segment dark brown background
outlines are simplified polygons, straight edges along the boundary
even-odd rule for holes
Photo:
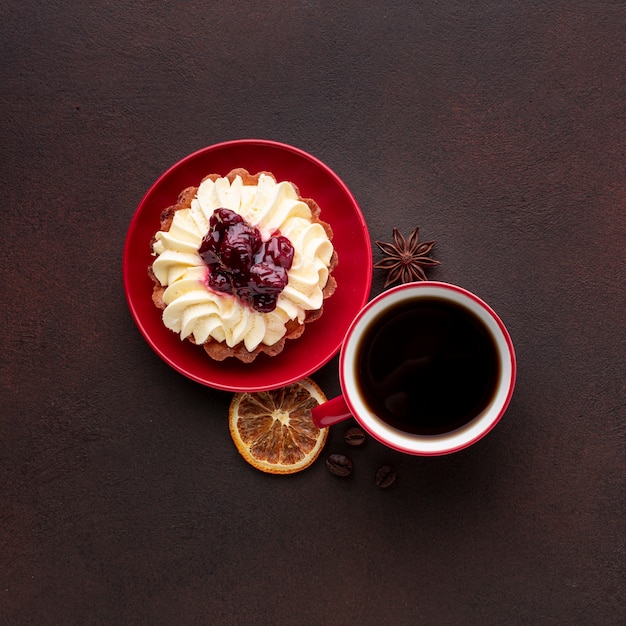
[[[94,2],[5,0],[0,9],[1,198],[0,481],[0,623],[6,624],[620,624],[626,622],[624,548],[624,247],[626,195],[626,4],[620,0],[525,1],[407,0],[185,2],[171,0]],[[311,152],[340,174],[360,203],[374,241],[419,225],[443,263],[430,277],[468,287],[493,305],[511,330],[519,360],[518,385],[510,409],[499,427],[472,449],[438,459],[402,457],[373,442],[353,453],[355,475],[344,482],[328,474],[322,462],[294,477],[268,477],[245,464],[230,441],[226,418],[230,395],[188,381],[159,360],[142,339],[125,305],[120,259],[127,227],[144,192],[166,168],[192,151],[224,140],[249,137],[279,140]],[[400,479],[386,492],[373,486],[373,473],[383,462],[396,465]],[[338,393],[336,359],[314,376],[329,396]],[[332,430],[325,453],[344,451],[342,426]],[[372,294],[382,291],[383,275],[375,273]]]

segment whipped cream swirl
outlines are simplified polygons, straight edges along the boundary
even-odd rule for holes
[[[232,347],[242,342],[250,353],[261,344],[273,345],[286,334],[286,324],[292,319],[303,324],[307,311],[320,309],[323,302],[323,289],[327,283],[333,247],[323,226],[313,221],[310,207],[299,198],[295,188],[288,181],[278,182],[270,175],[260,174],[257,185],[244,185],[240,176],[236,176],[231,183],[228,178],[206,179],[199,186],[190,208],[176,210],[169,231],[159,231],[154,238],[153,253],[156,257],[152,267],[154,275],[165,288],[163,323],[183,339],[193,336],[195,343],[202,344],[211,338]],[[278,298],[276,308],[267,314],[256,311],[233,295],[213,291],[206,284],[207,269],[198,252],[203,238],[209,229],[209,219],[217,208],[227,208],[239,214],[252,226],[257,227],[264,241],[278,231],[290,240],[294,248],[294,259],[288,274],[288,283]]]

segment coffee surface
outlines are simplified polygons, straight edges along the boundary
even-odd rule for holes
[[[373,320],[365,332],[357,357],[359,389],[369,409],[393,427],[414,434],[437,434],[454,430],[474,419],[489,403],[494,395],[499,371],[499,360],[495,343],[490,333],[476,316],[459,305],[436,298],[429,299],[421,298],[396,305]]]

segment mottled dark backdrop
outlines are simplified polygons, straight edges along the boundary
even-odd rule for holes
[[[0,622],[4,624],[515,624],[614,625],[626,623],[624,547],[625,426],[624,289],[626,182],[626,4],[621,0],[518,1],[415,0],[330,2],[298,0],[256,2],[5,0],[0,8],[0,191],[4,200],[0,231]],[[267,477],[243,463],[231,442],[225,417],[231,396],[190,382],[161,362],[140,336],[127,310],[121,279],[121,256],[128,223],[147,188],[167,167],[194,150],[225,140],[250,136],[294,144],[323,160],[341,176],[360,203],[374,241],[419,226],[443,264],[429,275],[471,289],[495,306],[511,331],[519,358],[518,386],[509,411],[497,429],[472,449],[438,459],[404,458],[371,441],[353,455],[355,474],[344,482],[328,474],[322,462],[293,477]],[[376,489],[372,475],[382,463],[393,463],[400,477],[391,490]],[[329,396],[339,392],[335,359],[314,377]],[[326,453],[345,451],[342,426],[331,431]],[[382,291],[383,276],[376,273],[372,293]]]

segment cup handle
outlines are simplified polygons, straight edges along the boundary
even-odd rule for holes
[[[353,417],[343,396],[338,396],[326,402],[313,408],[311,413],[314,424],[319,428],[324,428]]]

